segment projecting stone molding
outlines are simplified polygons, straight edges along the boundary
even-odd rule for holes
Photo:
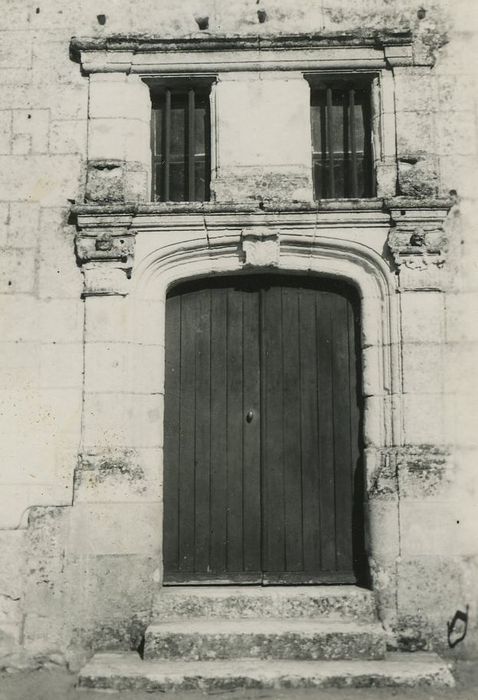
[[[278,267],[282,248],[291,236],[296,245],[313,247],[327,231],[333,231],[337,240],[343,239],[342,245],[346,248],[351,229],[358,231],[380,228],[386,235],[386,245],[391,254],[392,267],[399,273],[401,286],[406,288],[439,287],[445,282],[435,274],[445,265],[449,242],[444,221],[453,202],[444,199],[412,200],[397,197],[389,200],[358,200],[321,202],[318,206],[302,205],[278,207],[260,205],[180,204],[77,205],[72,209],[77,219],[76,252],[85,276],[85,294],[127,294],[134,264],[135,238],[138,232],[147,231],[157,236],[158,245],[164,245],[165,237],[174,238],[174,233],[189,231],[197,241],[197,246],[230,254],[224,245],[233,246],[243,267]]]
[[[151,35],[125,35],[106,37],[73,37],[70,44],[72,56],[79,60],[85,73],[107,73],[118,72],[146,74],[157,73],[163,74],[180,72],[199,73],[209,70],[224,71],[288,70],[349,69],[359,68],[376,69],[399,66],[417,65],[417,58],[413,56],[411,31],[365,31],[361,29],[356,31],[315,33],[307,35],[293,35],[271,36],[251,35],[228,37],[185,37],[172,39]]]

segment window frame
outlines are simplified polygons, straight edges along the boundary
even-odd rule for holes
[[[151,201],[155,203],[174,202],[190,203],[211,201],[211,185],[213,166],[213,158],[215,154],[214,143],[214,132],[215,114],[213,97],[214,93],[214,86],[217,80],[217,75],[182,75],[156,76],[152,79],[144,80],[149,85],[151,101]],[[155,120],[155,106],[169,92],[170,98],[175,94],[183,94],[188,96],[188,127],[189,133],[185,135],[185,143],[189,141],[185,160],[186,180],[189,197],[182,200],[172,199],[159,194],[156,178],[156,168],[158,157],[155,153],[155,146],[157,134]],[[205,151],[204,155],[205,165],[205,195],[203,199],[191,198],[191,191],[195,184],[195,178],[194,167],[197,155],[194,151],[194,137],[191,139],[191,111],[192,99],[190,94],[199,94],[207,98],[207,111],[208,115],[207,126],[205,133]],[[166,194],[169,195],[168,185],[166,181]],[[171,165],[169,158],[165,165]]]
[[[370,193],[361,197],[358,194],[344,197],[331,196],[327,197],[320,197],[319,187],[315,181],[315,157],[316,153],[314,149],[313,136],[312,113],[310,127],[312,184],[314,201],[362,199],[372,199],[378,196],[379,184],[377,178],[377,165],[380,159],[380,120],[381,113],[380,106],[380,71],[359,71],[353,72],[326,71],[303,74],[310,87],[310,107],[312,108],[313,95],[316,91],[336,88],[343,89],[348,88],[368,90],[368,151],[368,170],[367,175],[369,182],[369,189]]]

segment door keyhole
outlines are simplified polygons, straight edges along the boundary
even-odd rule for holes
[[[246,417],[246,421],[249,423],[251,423],[254,417],[254,413],[252,409],[251,409],[247,412]]]

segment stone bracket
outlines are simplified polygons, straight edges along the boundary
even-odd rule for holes
[[[134,216],[123,208],[117,210],[113,207],[106,207],[104,213],[99,215],[83,214],[78,207],[77,216],[76,253],[78,262],[82,268],[85,281],[84,295],[105,295],[126,294],[134,262],[135,232],[130,228]]]
[[[399,273],[404,268],[416,271],[426,270],[432,266],[440,268],[445,264],[449,243],[447,234],[444,227],[444,223],[452,202],[448,200],[431,200],[421,203],[415,200],[400,202],[398,198],[388,205],[391,221],[391,226],[387,243]]]
[[[278,232],[264,227],[258,227],[250,230],[244,229],[241,234],[241,248],[243,265],[247,267],[279,267],[280,245],[279,235]]]
[[[86,262],[97,262],[102,261],[119,262],[125,264],[125,270],[132,270],[134,250],[134,236],[126,230],[118,232],[104,231],[100,233],[95,231],[91,232],[85,231],[77,236],[76,243],[77,257],[82,264]]]

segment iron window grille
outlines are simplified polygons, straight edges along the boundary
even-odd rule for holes
[[[371,80],[325,79],[311,83],[311,113],[313,182],[315,199],[354,198],[365,198],[375,196],[375,180],[373,164],[372,133]]]
[[[211,151],[210,140],[210,84],[185,83],[155,87],[152,91],[152,195],[153,201],[208,201],[210,197],[210,155]]]

